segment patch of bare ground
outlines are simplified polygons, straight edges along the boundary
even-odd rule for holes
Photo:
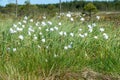
[[[82,71],[78,72],[65,71],[65,72],[59,74],[55,74],[50,77],[45,78],[42,80],[120,80],[120,77],[116,76],[118,77],[112,75],[99,73],[87,68],[83,69]]]

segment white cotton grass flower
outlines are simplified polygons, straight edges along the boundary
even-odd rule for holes
[[[63,32],[64,36],[67,36],[67,33],[65,32]]]
[[[17,23],[20,25],[22,25],[22,23],[20,22]]]
[[[41,46],[39,45],[36,46],[39,48],[41,48]]]
[[[89,30],[90,34],[93,30],[93,28],[89,28],[88,32]]]
[[[13,48],[13,52],[16,52],[18,50],[15,48]]]
[[[96,23],[94,23],[93,22],[92,27],[95,27],[96,25]]]
[[[18,26],[15,24],[13,24],[13,27],[16,28]]]
[[[55,26],[54,28],[57,32],[58,29],[59,28]]]
[[[31,25],[28,29],[28,31],[33,32],[35,32],[34,29],[33,30]]]
[[[105,33],[103,33],[104,39],[108,39],[110,37]]]
[[[42,35],[42,32],[40,32],[39,35]]]
[[[52,22],[50,21],[47,22],[49,23],[47,24],[52,25]]]
[[[104,32],[105,29],[104,28],[100,28],[100,31],[103,32]]]
[[[69,46],[68,44],[68,48],[72,48],[72,47],[71,43]]]
[[[23,31],[23,28],[21,28],[17,27],[16,30],[20,32]]]
[[[46,16],[43,16],[43,19],[46,19]]]
[[[74,33],[70,33],[70,36],[73,37],[74,37]]]
[[[40,23],[38,22],[37,21],[35,25],[38,26],[39,26]]]
[[[94,36],[94,39],[98,39],[98,36]]]
[[[85,38],[88,34],[89,33],[84,33]]]
[[[35,34],[34,36],[34,40],[37,40],[38,38]]]
[[[96,17],[99,21],[100,17],[100,16],[96,16]]]
[[[25,15],[24,20],[27,20],[29,18],[26,16]]]
[[[92,29],[92,25],[88,25],[89,30],[91,27]]]
[[[39,27],[37,28],[40,30],[43,28]]]
[[[71,16],[71,14],[69,13],[65,15],[70,18]]]
[[[31,32],[29,31],[28,30],[28,35],[31,36]]]
[[[41,41],[44,43],[46,43],[44,42],[46,41],[44,37]]]
[[[47,25],[43,20],[41,23],[42,26],[46,26]]]
[[[83,38],[85,37],[85,35],[79,34],[80,37]]]
[[[61,26],[62,24],[63,23],[59,22],[58,25]]]
[[[79,19],[82,21],[86,21],[85,20],[83,17]]]
[[[25,28],[25,25],[22,25],[22,28]]]
[[[46,31],[47,32],[50,30],[47,28]]]
[[[54,32],[54,28],[50,28],[51,33],[53,30]]]
[[[21,41],[22,40],[24,39],[23,35],[19,35],[18,37]]]
[[[56,54],[54,54],[54,58],[58,57],[58,55]]]
[[[11,27],[9,31],[11,32],[9,33],[13,33],[11,34],[18,32],[12,28]]]
[[[75,20],[72,18],[69,19],[73,22]]]
[[[79,30],[80,31],[82,31],[81,27]]]
[[[30,22],[33,22],[33,19],[30,19]]]
[[[23,20],[23,23],[26,24],[28,22],[25,20]]]
[[[50,48],[48,47],[50,46],[46,46],[46,49]]]
[[[64,49],[67,50],[68,48],[68,46],[64,46]]]
[[[59,33],[62,37],[63,35],[63,31],[60,31]]]

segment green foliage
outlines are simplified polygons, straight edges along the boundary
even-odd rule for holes
[[[66,13],[59,18],[54,17],[49,19],[47,17],[41,20],[43,21],[38,21],[28,18],[28,17],[17,21],[9,20],[8,19],[0,24],[0,73],[0,77],[4,80],[14,80],[12,79],[19,80],[17,79],[22,80],[22,79],[29,80],[41,80],[47,77],[51,77],[51,75],[57,74],[58,77],[62,72],[73,71],[80,71],[86,67],[88,67],[99,72],[106,73],[120,73],[120,62],[119,64],[120,51],[119,46],[120,48],[120,38],[118,37],[120,33],[120,29],[115,29],[113,23],[103,21],[99,21],[95,23],[87,22],[85,20],[84,24],[80,19],[82,15],[71,17],[66,17]],[[105,40],[104,36],[106,32],[108,34],[108,38],[106,39]],[[23,38],[20,38],[19,35],[23,35]],[[94,30],[90,33],[89,31],[90,29]],[[75,34],[71,36],[70,33],[71,33]],[[74,22],[70,20],[73,18]],[[69,12],[67,15],[71,15]],[[61,21],[61,25],[57,25],[60,23]],[[102,31],[100,31],[102,25]],[[42,77],[42,79],[38,79],[38,78]],[[8,79],[3,79],[6,78]]]
[[[88,12],[91,17],[92,13],[96,13],[98,11],[96,7],[93,3],[88,3],[88,4],[84,6],[84,10]]]

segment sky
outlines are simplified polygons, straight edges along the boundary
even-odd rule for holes
[[[59,3],[59,0],[30,0],[30,3],[33,4],[46,4],[55,3]],[[0,5],[3,6],[4,6],[9,3],[15,3],[16,0],[0,0]],[[25,4],[23,3],[27,0],[18,0],[18,4]],[[62,0],[60,1],[64,2],[69,1],[67,2],[72,1],[74,0]],[[106,0],[96,0],[99,1],[108,1]],[[87,1],[91,1],[93,0],[89,0]]]

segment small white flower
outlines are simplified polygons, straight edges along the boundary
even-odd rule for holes
[[[98,39],[98,36],[94,36],[94,39]]]
[[[104,30],[104,28],[100,28],[100,31],[103,32]]]
[[[33,19],[30,19],[30,22],[33,22]]]
[[[87,36],[89,34],[85,33],[84,32],[84,36]]]
[[[103,33],[104,38],[107,39],[109,38],[107,34],[105,33]]]
[[[27,20],[28,18],[29,17],[25,16],[24,19]]]
[[[40,32],[39,35],[42,35],[42,32]]]
[[[67,36],[67,33],[66,32],[62,33],[65,35],[63,36]]]
[[[71,17],[71,14],[69,13],[65,16],[70,17]]]
[[[46,16],[43,16],[43,19],[46,19]]]
[[[14,52],[18,49],[15,48],[13,48],[13,52]]]
[[[39,30],[41,30],[41,27],[38,27]]]
[[[34,25],[39,26],[39,22],[38,22]]]
[[[81,27],[79,30],[80,31],[82,31]]]
[[[44,43],[45,43],[45,39],[44,37],[41,41]]]
[[[63,35],[63,31],[59,32],[60,35],[62,36]]]
[[[55,26],[54,29],[57,30],[58,30],[58,27]]]
[[[22,25],[22,28],[25,28],[25,25]]]
[[[71,35],[73,38],[74,34],[75,33],[70,33],[70,37]]]
[[[60,27],[62,25],[60,21],[58,24]]]
[[[17,23],[20,25],[22,25],[22,23],[20,22]]]
[[[72,46],[70,45],[68,45],[68,48],[72,48]]]
[[[47,24],[52,25],[52,22],[50,21],[47,22],[49,23]]]
[[[19,38],[21,40],[25,39],[24,38],[23,35],[19,35],[18,39]]]
[[[59,56],[56,54],[54,54],[55,59],[57,57]]]
[[[26,20],[22,20],[24,21],[22,22],[26,24],[28,22]]]
[[[41,22],[42,24],[42,26],[46,26],[47,24],[45,22]]]
[[[96,17],[99,21],[100,17],[100,16],[96,16]]]
[[[85,37],[85,36],[81,34],[78,35],[83,38]]]
[[[92,27],[91,29],[90,27],[88,31],[91,33],[93,31]]]
[[[46,50],[47,49],[50,47],[46,46]]]
[[[74,19],[72,18],[69,19],[72,21],[74,21]]]
[[[13,24],[13,27],[16,28],[18,26],[15,24]]]
[[[92,26],[95,27],[96,25],[97,24],[93,23]]]
[[[54,31],[54,28],[50,28],[50,31]]]
[[[64,46],[64,49],[67,50],[68,48],[68,46]]]
[[[34,36],[34,40],[37,40],[38,39],[37,36]]]
[[[50,30],[47,28],[46,31],[47,32]]]
[[[84,21],[85,21],[85,19],[83,17],[79,20]]]
[[[31,36],[31,32],[29,31],[28,30],[28,35]]]
[[[90,25],[88,25],[88,28],[91,29],[93,27]]]
[[[39,45],[36,47],[41,48],[41,46]]]

